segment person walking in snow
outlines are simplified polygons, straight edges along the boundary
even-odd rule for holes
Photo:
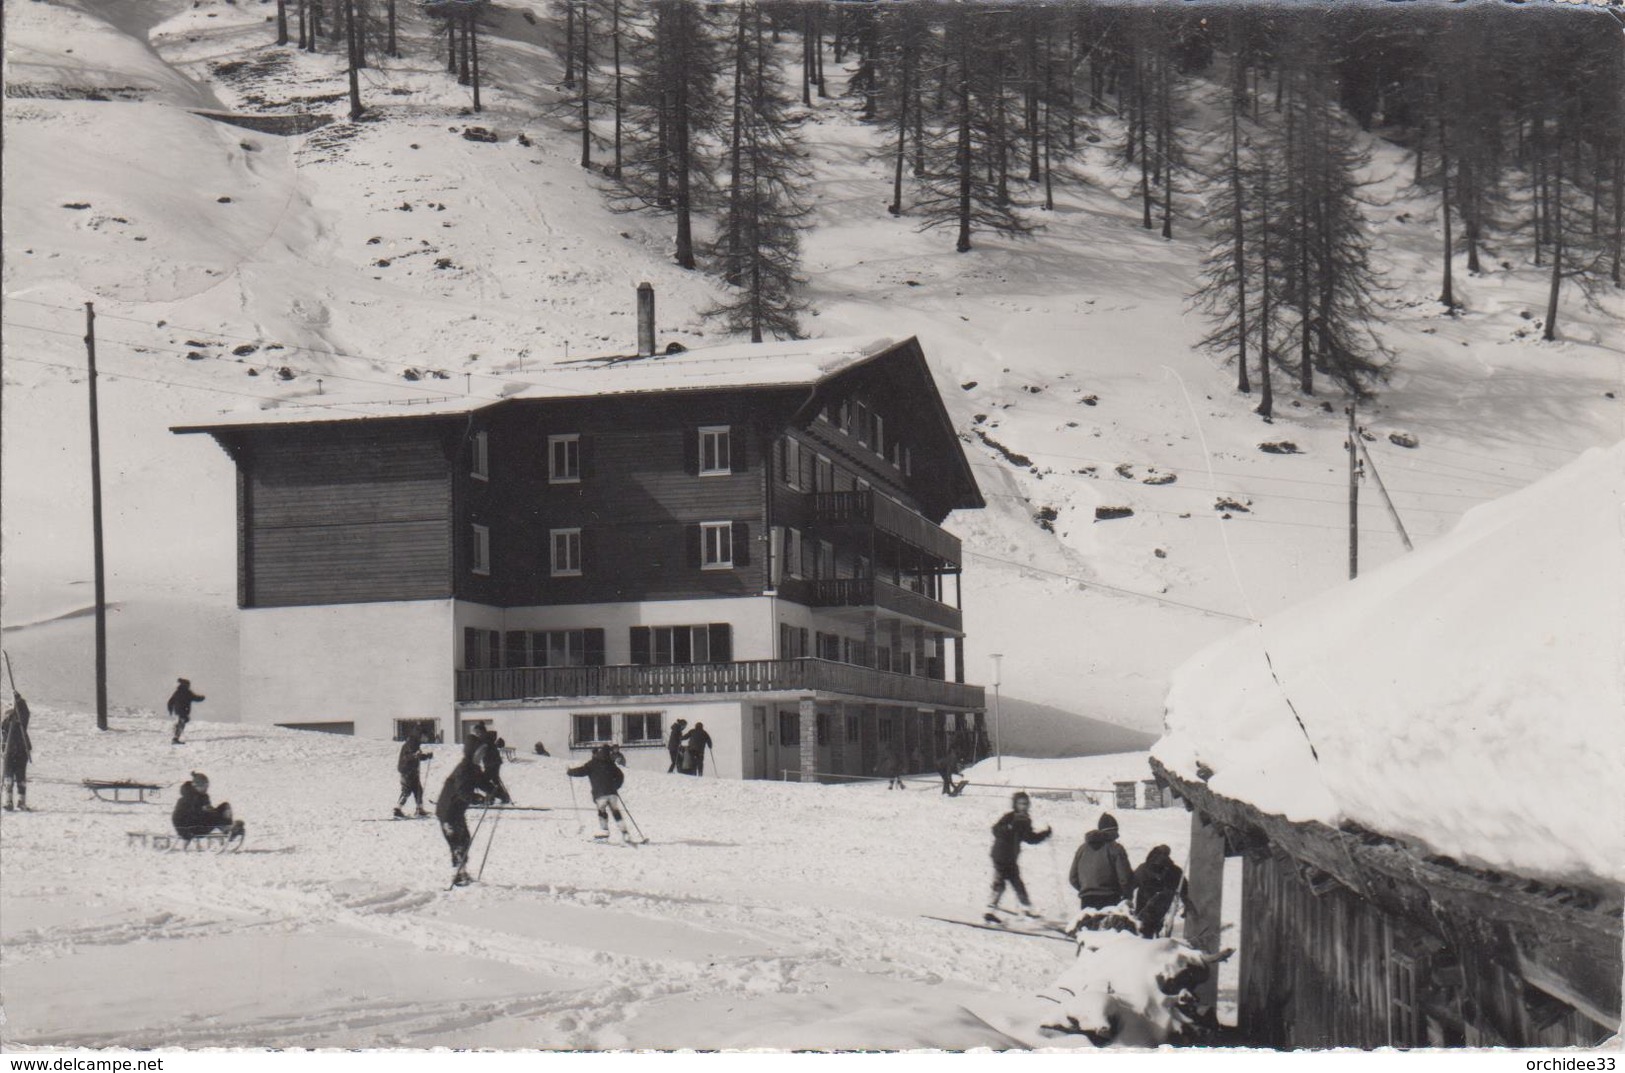
[[[190,781],[181,784],[178,801],[172,814],[172,822],[178,835],[187,842],[217,831],[225,834],[232,840],[242,839],[244,832],[243,821],[234,819],[230,802],[223,802],[217,806],[211,805],[208,776],[200,772],[192,772]]]
[[[499,804],[512,804],[512,799],[501,778],[501,770],[505,760],[505,740],[499,737],[493,728],[486,731],[486,744],[481,752],[482,764],[493,791],[493,799]]]
[[[947,752],[942,757],[937,771],[943,780],[942,795],[957,796],[963,789],[967,782],[955,783],[955,776],[961,773],[961,766],[957,757],[951,752]]]
[[[689,761],[688,770],[690,774],[703,777],[706,750],[712,746],[712,740],[709,734],[705,731],[703,722],[696,722],[693,729],[683,736],[687,747]]]
[[[1156,845],[1148,854],[1143,864],[1134,871],[1132,878],[1134,913],[1140,923],[1142,936],[1148,938],[1157,937],[1176,898],[1182,894],[1183,872],[1172,860],[1170,848],[1166,845]]]
[[[465,756],[450,773],[442,787],[435,812],[450,851],[454,870],[453,885],[464,886],[472,882],[465,869],[473,839],[466,822],[466,812],[471,805],[488,803],[492,789],[482,766],[472,756]]]
[[[167,705],[168,713],[176,718],[176,722],[171,744],[183,744],[181,737],[190,719],[191,708],[192,704],[204,701],[205,697],[192,692],[190,681],[184,678],[177,678],[178,685],[168,700]]]
[[[423,806],[423,790],[420,774],[420,763],[432,759],[433,754],[421,750],[421,732],[414,730],[409,735],[399,751],[397,767],[400,776],[401,790],[397,805],[393,811],[394,818],[402,819],[406,818],[402,810],[409,797],[415,798],[415,816],[424,817],[428,815]]]
[[[668,773],[682,772],[683,767],[684,752],[682,741],[687,723],[686,719],[677,719],[672,725],[669,733],[667,745],[670,762]]]
[[[1030,813],[1030,798],[1027,793],[1018,791],[1011,798],[1011,810],[1002,816],[992,827],[994,838],[991,854],[994,871],[989,908],[990,912],[996,912],[1007,885],[1013,890],[1025,916],[1037,916],[1032,910],[1029,896],[1019,871],[1018,859],[1022,844],[1037,844],[1049,839],[1053,829],[1047,826],[1041,833],[1034,830]]]
[[[885,764],[888,774],[888,790],[894,789],[902,790],[906,789],[903,778],[902,749],[894,744],[886,750]]]
[[[14,694],[14,704],[6,709],[3,720],[0,720],[0,755],[3,755],[4,810],[14,811],[13,792],[15,788],[16,810],[29,811],[26,801],[27,767],[31,759],[31,742],[28,731],[30,711],[26,701],[20,694]]]
[[[609,819],[612,814],[625,843],[633,840],[622,814],[618,791],[624,781],[624,775],[615,761],[616,751],[612,746],[600,746],[594,750],[591,757],[586,763],[567,770],[567,776],[588,778],[591,793],[596,809],[601,832],[593,836],[595,840],[607,841],[609,836]]]
[[[1075,854],[1069,873],[1070,882],[1079,895],[1081,909],[1106,909],[1127,900],[1133,891],[1133,874],[1126,852],[1118,842],[1118,823],[1111,813],[1103,812],[1094,830],[1089,831]]]

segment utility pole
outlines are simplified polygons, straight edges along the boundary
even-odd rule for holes
[[[85,343],[87,349],[93,537],[95,621],[96,726],[100,730],[108,730],[107,703],[105,577],[104,566],[98,406],[93,303],[86,301],[86,328]]]
[[[1002,771],[1002,748],[1001,727],[1000,688],[1002,676],[1002,654],[991,654],[995,665],[994,698],[994,740],[996,759],[996,770]]]
[[[349,117],[353,122],[362,116],[363,110],[360,98],[358,68],[360,60],[360,48],[358,40],[354,7],[354,0],[344,0],[345,24],[347,41],[348,73],[350,108]]]
[[[1348,417],[1348,437],[1347,448],[1349,455],[1349,579],[1357,578],[1358,562],[1358,467],[1359,451],[1357,447],[1356,407],[1352,399],[1346,410]]]

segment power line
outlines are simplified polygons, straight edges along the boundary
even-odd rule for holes
[[[1171,599],[1153,594],[1135,591],[1076,576],[967,549],[965,554],[977,558],[1074,582],[1086,588],[1097,588],[1127,596],[1145,599],[1207,614],[1249,622],[1257,621],[1247,616],[1200,606]]]

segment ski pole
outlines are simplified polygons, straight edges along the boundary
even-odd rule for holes
[[[714,752],[714,748],[708,745],[706,750],[709,752],[711,760],[712,774],[716,775],[716,764]]]
[[[497,830],[500,823],[501,811],[499,808],[497,817],[493,822],[493,829],[487,840],[487,844],[478,869],[476,875],[476,881],[483,877],[483,869],[489,854]]]
[[[637,833],[640,841],[647,842],[648,840],[623,797],[618,794],[616,796],[621,808]]]
[[[0,653],[4,659],[7,673],[7,677],[14,695],[17,691],[15,684],[14,676],[8,653]]]

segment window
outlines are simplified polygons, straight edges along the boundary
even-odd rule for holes
[[[850,432],[851,428],[852,412],[851,401],[843,399],[839,404],[837,415],[837,427],[844,432]]]
[[[571,748],[583,748],[613,742],[613,714],[575,714],[572,719],[572,731]]]
[[[801,446],[799,441],[787,437],[784,442],[782,461],[782,478],[790,488],[800,490],[802,485],[802,477]]]
[[[484,669],[497,669],[500,665],[502,636],[499,631],[482,629],[475,627],[464,627],[464,668],[469,670]]]
[[[418,719],[394,719],[394,741],[403,742],[415,731],[422,743],[438,743],[443,740],[439,725],[439,720],[435,718],[422,718]]]
[[[908,476],[912,476],[912,464],[910,447],[905,446],[901,448],[901,468],[904,474]]]
[[[704,475],[724,474],[733,472],[730,454],[730,426],[710,426],[699,428],[699,474]]]
[[[829,492],[834,490],[833,463],[828,457],[818,456],[815,461],[814,470],[814,492]]]
[[[799,720],[799,712],[780,709],[779,716],[779,737],[782,744],[787,746],[799,742],[800,735]]]
[[[729,522],[709,522],[701,524],[702,569],[730,569],[734,566],[733,539],[733,524]]]
[[[623,729],[622,742],[627,745],[650,744],[664,744],[663,721],[663,712],[630,712],[623,715]]]
[[[551,530],[551,576],[580,576],[582,572],[581,547],[581,530],[577,528]]]
[[[580,434],[549,435],[549,483],[577,483],[581,480],[580,463]]]
[[[488,432],[483,430],[474,433],[471,442],[471,476],[476,479],[489,480],[489,463]]]
[[[643,665],[695,664],[732,662],[731,623],[631,628],[631,663]]]
[[[818,712],[815,719],[815,744],[819,746],[825,746],[829,744],[829,733],[830,717],[827,713]]]
[[[817,632],[816,636],[817,652],[818,658],[830,661],[839,661],[841,639],[838,635],[821,632]]]
[[[883,457],[886,455],[884,429],[884,419],[876,413],[873,417],[873,433],[871,444],[875,452]]]
[[[855,432],[858,443],[867,446],[871,440],[870,419],[868,407],[862,403],[857,403],[855,416],[856,426]]]
[[[860,738],[860,724],[859,715],[849,714],[845,716],[845,739],[847,743],[857,743]]]
[[[809,630],[804,627],[794,627],[786,623],[780,623],[780,659],[794,659],[803,658],[809,655]]]
[[[794,577],[801,577],[803,573],[802,566],[802,535],[799,530],[792,528],[786,530],[784,553],[784,571],[787,576]]]
[[[816,578],[835,578],[835,553],[833,545],[829,542],[822,541],[818,542]]]
[[[470,556],[470,568],[473,574],[489,576],[491,572],[490,541],[489,527],[478,524],[471,524]]]

